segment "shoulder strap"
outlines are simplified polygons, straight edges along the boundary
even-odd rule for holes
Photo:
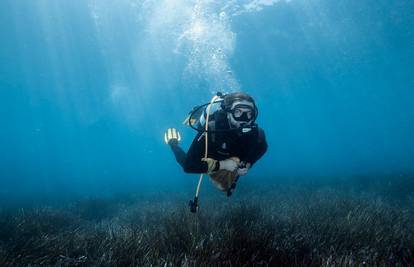
[[[215,126],[215,120],[213,120],[209,122],[209,127],[208,129],[212,131],[215,131],[216,127]],[[211,138],[212,143],[215,143],[216,139],[216,136],[214,132],[210,132],[209,135]]]

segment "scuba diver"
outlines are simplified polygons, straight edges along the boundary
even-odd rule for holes
[[[190,201],[190,207],[192,212],[196,212],[198,207],[198,195],[202,178],[204,173],[208,174],[216,187],[230,196],[234,190],[239,177],[246,175],[253,165],[263,156],[266,151],[268,146],[265,137],[264,131],[255,122],[258,115],[258,109],[252,97],[245,93],[239,92],[224,94],[219,93],[208,103],[194,108],[184,122],[194,129],[198,131],[187,153],[180,147],[181,135],[175,128],[169,128],[164,136],[165,141],[171,148],[177,161],[186,173],[201,173],[194,201]]]

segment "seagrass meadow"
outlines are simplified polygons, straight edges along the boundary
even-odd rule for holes
[[[325,183],[301,185],[285,183],[277,186],[259,188],[249,191],[244,186],[230,200],[223,196],[216,198],[206,196],[202,200],[198,214],[190,213],[186,203],[189,197],[181,194],[171,198],[159,195],[136,196],[128,195],[65,201],[58,205],[32,204],[24,208],[14,208],[10,206],[1,210],[0,223],[0,266],[7,266],[414,266],[414,195],[392,194],[401,186],[407,186],[408,181],[396,185],[395,179],[393,185],[387,187],[364,183],[363,187],[350,187]]]

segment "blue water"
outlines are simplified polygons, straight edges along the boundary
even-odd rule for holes
[[[332,179],[360,176],[397,176],[414,174],[414,2],[410,0],[393,1],[319,0],[262,1],[258,0],[229,1],[137,0],[100,1],[96,0],[37,1],[1,0],[0,9],[0,194],[88,194],[146,190],[170,190],[193,192],[198,176],[183,173],[169,149],[163,142],[163,133],[169,127],[177,127],[183,135],[183,147],[187,148],[196,133],[181,124],[187,113],[193,106],[209,101],[215,92],[246,91],[255,98],[260,112],[258,123],[265,130],[269,147],[267,154],[257,163],[246,178],[257,183],[276,181],[294,177],[311,180],[322,176]]]

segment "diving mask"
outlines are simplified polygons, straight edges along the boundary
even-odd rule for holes
[[[235,120],[237,121],[248,122],[254,119],[254,110],[251,106],[242,104],[238,104],[240,105],[236,105],[230,112]]]

